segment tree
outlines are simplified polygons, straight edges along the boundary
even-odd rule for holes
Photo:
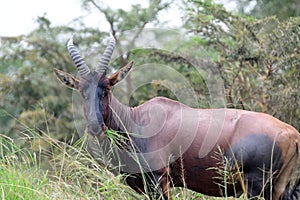
[[[157,25],[159,24],[158,15],[161,11],[168,9],[173,0],[166,1],[160,0],[148,0],[148,7],[144,8],[139,4],[132,5],[130,10],[128,11],[121,9],[114,10],[102,4],[102,2],[95,0],[83,0],[83,7],[88,10],[92,7],[96,8],[105,18],[109,24],[111,34],[116,38],[123,38],[129,30],[132,34],[130,41],[126,41],[127,48],[119,42],[121,41],[117,39],[117,46],[120,46],[117,50],[119,55],[122,55],[118,58],[119,62],[119,66],[125,66],[129,61],[131,53],[130,51],[124,53],[124,49],[128,49],[128,45],[130,47],[134,45],[136,40],[140,35],[143,30],[147,24],[152,23]],[[126,87],[126,91],[127,95],[132,94],[132,85],[130,75],[128,75]],[[136,31],[131,31],[134,29]]]
[[[187,6],[187,12],[189,13],[186,17],[187,26],[192,33],[201,37],[207,41],[207,47],[213,47],[219,54],[219,58],[217,62],[224,81],[227,95],[227,106],[231,107],[270,113],[280,119],[295,126],[296,128],[300,129],[299,119],[300,107],[299,103],[300,91],[299,79],[300,79],[299,67],[300,47],[299,42],[300,35],[299,18],[294,18],[281,22],[272,17],[270,18],[257,19],[251,16],[247,17],[240,16],[227,11],[220,5],[214,4],[212,1],[206,0],[204,1],[192,1]]]
[[[256,17],[261,18],[269,16],[275,16],[281,20],[285,20],[289,18],[290,17],[296,17],[300,15],[299,4],[300,3],[296,0],[289,0],[285,1],[275,0],[237,0],[237,3],[240,11],[244,12],[242,13],[247,13]],[[249,4],[255,2],[255,6],[251,9],[249,11]]]

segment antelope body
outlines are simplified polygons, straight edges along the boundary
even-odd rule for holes
[[[146,194],[150,199],[171,198],[170,187],[185,187],[204,194],[214,196],[238,196],[245,192],[249,198],[282,199],[292,199],[298,197],[299,183],[298,177],[292,191],[288,191],[292,176],[296,170],[300,160],[299,149],[300,136],[298,131],[291,126],[267,114],[234,109],[194,109],[176,101],[161,97],[154,98],[137,107],[128,107],[119,102],[113,95],[111,89],[114,85],[123,79],[132,67],[133,61],[110,76],[106,76],[106,72],[115,44],[116,39],[112,38],[99,63],[98,68],[94,72],[89,69],[74,46],[72,37],[67,44],[68,50],[79,72],[81,79],[76,79],[71,75],[57,69],[54,70],[59,80],[67,86],[80,92],[83,100],[83,108],[87,122],[86,131],[92,138],[88,145],[88,150],[95,158],[101,160],[98,153],[102,143],[109,143],[107,130],[115,131],[126,140],[120,142],[119,156],[113,158],[112,163],[121,163],[120,172],[128,175],[125,179],[126,183],[137,192]],[[231,175],[226,175],[225,171],[229,171]]]

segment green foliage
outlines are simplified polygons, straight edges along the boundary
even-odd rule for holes
[[[42,173],[38,166],[36,161],[36,157],[32,154],[27,151],[21,149],[9,138],[3,135],[0,135],[0,178],[1,176],[0,184],[0,188],[2,199],[48,199],[48,195],[45,194],[41,189],[45,187],[48,183],[47,173]],[[31,163],[35,163],[34,165]]]
[[[114,10],[108,7],[100,1],[96,0],[83,0],[83,5],[85,9],[89,10],[93,8],[98,9],[100,13],[104,14],[107,21],[110,25],[111,30],[113,34],[117,33],[119,34],[127,30],[130,30],[136,28],[143,28],[150,22],[154,23],[158,23],[158,14],[159,12],[168,8],[172,1],[154,0],[148,0],[148,7],[142,7],[141,4],[136,4],[132,5],[130,11],[125,11],[124,9],[120,9]]]
[[[294,18],[281,22],[274,18],[265,18],[260,20],[252,17],[244,17],[228,12],[221,6],[206,6],[212,1],[194,1],[189,4],[188,8],[189,14],[186,18],[188,27],[190,27],[193,33],[206,39],[209,47],[213,47],[219,54],[218,66],[220,66],[221,73],[224,81],[227,95],[228,106],[231,107],[267,112],[291,124],[300,130],[299,117],[300,110],[299,99],[300,93],[299,76],[299,65],[300,47],[299,43],[300,39],[299,18]],[[208,15],[211,17],[207,20],[202,20],[202,15]]]
[[[296,17],[300,15],[299,4],[298,0],[288,0],[284,1],[278,0],[256,0],[255,2],[255,6],[249,10],[248,6],[250,5],[251,0],[236,0],[237,3],[241,12],[250,14],[259,18],[261,18],[271,16],[275,16],[281,20],[286,20],[290,17]]]
[[[44,193],[40,191],[40,188],[45,185],[47,180],[46,177],[47,174],[44,174],[44,177],[39,174],[41,176],[36,176],[37,173],[41,173],[35,169],[29,169],[24,166],[18,166],[20,167],[12,166],[2,166],[0,170],[1,181],[0,185],[1,187],[1,191],[3,199],[48,199]]]

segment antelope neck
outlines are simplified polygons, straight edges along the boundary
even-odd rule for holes
[[[132,124],[130,123],[132,120],[132,114],[133,108],[127,106],[118,101],[112,94],[109,98],[108,109],[107,107],[108,112],[106,116],[105,118],[104,116],[104,121],[107,127],[110,129],[118,131],[127,132],[127,131],[130,132],[133,130]]]

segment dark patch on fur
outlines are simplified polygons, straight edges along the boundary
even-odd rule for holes
[[[226,151],[225,155],[230,161],[231,165],[236,165],[237,162],[240,169],[243,173],[248,185],[248,197],[253,197],[258,195],[263,194],[265,199],[269,199],[271,195],[270,190],[271,185],[270,182],[274,181],[275,178],[282,165],[282,156],[280,147],[276,143],[273,139],[266,135],[260,134],[254,134],[243,138],[231,146],[231,148]]]

